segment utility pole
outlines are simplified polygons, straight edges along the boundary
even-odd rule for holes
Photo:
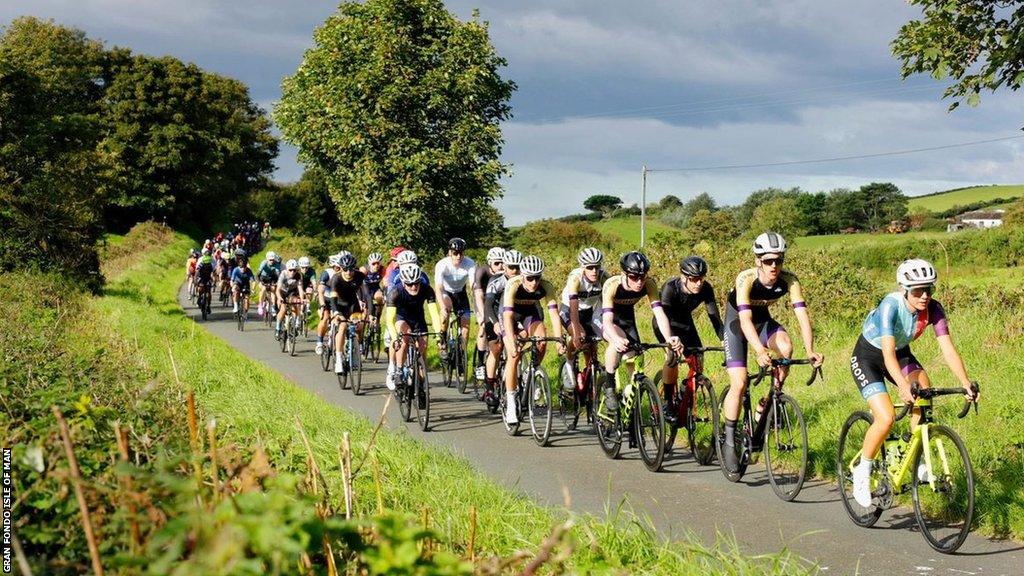
[[[640,247],[642,250],[645,244],[646,220],[646,199],[647,177],[648,170],[646,165],[643,165],[642,172],[642,190],[641,213],[640,243]]]

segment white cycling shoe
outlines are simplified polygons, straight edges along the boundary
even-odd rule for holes
[[[870,467],[866,467],[858,464],[854,469],[852,474],[853,490],[853,496],[857,503],[862,507],[867,508],[871,507],[872,501],[870,485],[870,477],[871,471]]]
[[[516,405],[516,397],[514,393],[507,393],[506,398],[507,398],[506,402],[505,421],[511,424],[518,424],[518,411]]]
[[[485,380],[485,366],[478,366],[475,370],[475,376],[476,380],[481,381]]]
[[[341,353],[337,353],[335,359],[335,373],[340,374],[344,373],[344,363]]]
[[[319,356],[320,355],[322,355],[323,351],[323,347],[324,347],[322,342],[317,342],[315,346],[315,354]]]
[[[389,391],[396,391],[396,375],[393,373],[386,375],[385,382],[386,386]]]

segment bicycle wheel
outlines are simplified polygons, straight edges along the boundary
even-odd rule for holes
[[[460,394],[465,394],[467,390],[468,378],[466,373],[467,369],[467,358],[466,347],[460,335],[456,338],[455,365],[455,370],[454,368],[456,386]]]
[[[284,353],[287,349],[287,342],[289,334],[287,328],[287,320],[282,328],[279,341],[280,345],[281,352]]]
[[[528,403],[528,415],[533,436],[537,444],[542,447],[547,445],[551,434],[553,413],[551,403],[551,393],[547,375],[539,368],[534,371],[526,399]]]
[[[405,422],[411,422],[411,406],[413,391],[407,378],[400,378],[395,392],[398,402],[400,413]],[[406,372],[401,368],[399,368],[399,374]]]
[[[658,390],[650,379],[641,374],[639,378],[633,418],[634,428],[641,457],[646,467],[655,473],[660,470],[664,459],[665,449],[665,426],[664,415]]]
[[[737,454],[738,466],[735,472],[729,471],[725,463],[724,452],[727,448],[724,443],[725,438],[724,423],[724,416],[720,416],[719,425],[716,429],[716,452],[723,475],[731,482],[738,482],[746,472],[748,461],[743,457],[749,442],[749,432],[747,424],[747,418],[742,404],[734,436],[734,449]],[[724,414],[724,402],[730,388],[724,388],[719,395],[719,415]]]
[[[296,347],[299,331],[297,324],[297,317],[293,317],[287,330],[288,334],[288,347],[289,355],[294,357],[296,354]]]
[[[333,330],[329,330],[325,336],[321,351],[320,360],[322,369],[325,371],[329,371],[333,358],[333,347],[334,337]]]
[[[430,404],[430,392],[427,371],[421,362],[416,363],[420,366],[413,371],[413,381],[415,382],[416,398],[416,407],[417,417],[421,430],[425,432],[429,430]],[[418,373],[422,370],[422,374]]]
[[[843,505],[852,521],[860,527],[871,527],[876,523],[881,515],[883,508],[874,502],[867,508],[860,506],[853,497],[852,470],[860,463],[862,447],[864,439],[873,419],[869,413],[864,411],[857,411],[849,416],[843,426],[839,435],[836,465],[837,483]],[[884,470],[872,472],[872,487],[874,487],[876,476],[885,474]],[[884,468],[884,446],[879,459]]]
[[[710,465],[715,457],[715,431],[718,427],[719,415],[718,405],[713,385],[709,379],[700,374],[697,379],[692,405],[690,409],[688,426],[689,441],[691,452],[695,460],[702,465]],[[668,444],[666,440],[666,452]]]
[[[769,408],[761,417],[767,418],[764,451],[766,467],[770,484],[778,497],[785,501],[791,501],[799,494],[805,479],[808,454],[806,426],[802,412],[794,398],[782,393],[775,403],[769,403]]]
[[[674,424],[670,422],[666,418],[665,429],[665,453],[670,455],[673,451],[675,442],[680,426],[684,424],[677,417]],[[659,391],[659,395],[663,391],[662,372],[658,371],[655,375],[653,380],[655,388]],[[668,398],[664,398],[667,406]],[[684,383],[681,383],[676,386],[685,385]]]
[[[940,424],[929,424],[929,440],[915,456],[912,468],[912,496],[916,518],[922,533],[931,547],[942,553],[953,553],[962,545],[970,530],[974,511],[974,482],[971,461],[964,443],[952,429]],[[923,463],[930,469],[924,479],[918,469]]]
[[[571,431],[577,428],[581,407],[578,394],[576,392],[576,378],[572,363],[563,358],[559,371],[559,379],[560,387],[558,397],[558,412],[563,424],[567,430]]]
[[[596,407],[594,419],[595,432],[602,450],[608,458],[615,459],[620,455],[622,442],[621,427],[621,406],[613,421],[601,415],[603,411],[604,397],[602,391],[604,382],[599,382],[595,387],[595,401]]]
[[[204,294],[199,295],[199,306],[202,319],[205,322],[208,318],[209,313],[208,302],[208,297]]]
[[[244,313],[240,310],[235,313],[237,330],[244,331]]]
[[[360,348],[360,343],[358,339],[358,335],[354,335],[355,343],[350,348],[350,360],[349,365],[351,385],[353,393],[357,396],[361,394],[362,364],[362,360],[358,351]]]

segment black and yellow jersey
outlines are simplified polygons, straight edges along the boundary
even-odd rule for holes
[[[759,280],[757,268],[750,268],[740,273],[737,277],[735,286],[730,292],[728,298],[729,304],[738,311],[750,310],[754,308],[766,308],[787,294],[789,294],[793,308],[806,307],[800,284],[796,276],[788,270],[781,270],[776,282],[771,286],[766,286]]]
[[[648,275],[639,291],[628,290],[623,284],[624,275],[618,274],[605,281],[602,290],[602,313],[613,313],[617,315],[633,315],[635,306],[642,298],[647,297],[652,308],[661,307],[657,278]]]
[[[554,309],[557,305],[557,292],[551,283],[546,279],[540,278],[535,291],[528,291],[523,284],[525,278],[521,275],[508,279],[502,298],[502,312],[510,311],[522,315],[528,315],[539,310],[539,305],[546,300],[549,308]]]

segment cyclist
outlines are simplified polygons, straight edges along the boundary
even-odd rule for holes
[[[468,338],[469,328],[470,303],[467,291],[467,285],[474,276],[475,270],[475,262],[464,254],[467,244],[462,238],[455,237],[448,241],[448,255],[437,262],[434,271],[434,290],[440,301],[442,328],[447,330],[450,313],[455,313],[459,322],[459,332],[458,336],[464,347]],[[446,335],[441,338],[447,342],[450,335]]]
[[[366,284],[369,295],[367,303],[369,310],[370,321],[375,323],[379,322],[380,316],[383,311],[384,299],[384,295],[382,289],[382,284],[384,267],[382,261],[382,255],[377,252],[369,254],[366,265],[359,270],[364,274],[364,283]]]
[[[385,314],[385,326],[390,336],[395,353],[396,360],[399,366],[404,364],[408,344],[407,339],[399,336],[411,332],[423,332],[427,329],[424,304],[429,311],[434,332],[441,332],[441,325],[434,291],[428,283],[422,282],[423,272],[417,264],[408,264],[399,269],[399,285],[388,293]],[[415,342],[422,358],[426,358],[426,337],[418,337]],[[395,390],[396,382],[390,377],[385,381],[389,390]]]
[[[603,268],[603,253],[595,247],[589,247],[580,251],[577,257],[579,267],[570,272],[565,286],[562,291],[559,315],[562,325],[569,329],[571,336],[566,352],[567,356],[571,356],[582,347],[583,337],[593,337],[601,335],[601,317],[594,318],[594,309],[600,304],[603,285],[610,277]],[[584,352],[586,360],[590,361],[590,346]]]
[[[266,260],[260,266],[256,274],[261,286],[259,310],[261,316],[265,313],[272,313],[264,308],[267,301],[272,307],[277,303],[276,296],[276,286],[282,271],[280,257],[273,251],[268,251],[266,255]]]
[[[679,266],[679,275],[669,280],[662,286],[660,296],[664,311],[669,320],[672,335],[680,338],[684,348],[698,348],[702,346],[702,341],[693,322],[693,311],[703,303],[716,335],[721,340],[723,336],[723,323],[712,285],[704,279],[709,271],[706,261],[698,256],[692,255],[681,260]],[[677,385],[679,368],[677,362],[666,362],[662,371],[664,390],[664,396],[667,405],[666,418],[676,418],[677,410],[675,404],[675,386]],[[653,327],[655,338],[663,344],[666,339],[656,323]]]
[[[335,371],[339,374],[345,373],[343,361],[345,343],[348,335],[347,330],[349,322],[358,320],[352,316],[360,313],[366,309],[367,292],[363,273],[357,269],[357,259],[350,253],[344,252],[339,259],[339,266],[340,270],[331,277],[330,282],[333,304],[333,321],[338,322],[339,326],[335,338]],[[358,363],[359,355],[355,353],[355,358]]]
[[[735,286],[728,295],[723,343],[725,350],[726,367],[730,378],[730,388],[723,405],[725,456],[726,468],[730,471],[737,471],[738,461],[734,446],[735,429],[740,410],[740,403],[748,382],[747,363],[747,350],[748,342],[753,346],[758,366],[769,367],[773,351],[780,357],[788,358],[792,356],[793,344],[789,335],[783,327],[771,317],[768,306],[788,294],[800,327],[801,336],[807,356],[818,367],[825,358],[814,350],[813,328],[797,276],[782,268],[787,247],[783,237],[773,232],[766,232],[758,235],[752,245],[756,266],[739,273]],[[787,371],[783,367],[780,378],[785,379]]]
[[[243,300],[242,313],[247,315],[249,308],[249,301],[251,290],[251,284],[255,277],[248,264],[247,254],[240,248],[235,251],[235,256],[238,264],[232,271],[230,279],[232,288],[233,306],[233,313],[239,313],[239,301]]]
[[[914,402],[910,384],[916,381],[921,388],[931,388],[930,379],[910,349],[910,343],[920,337],[928,326],[932,326],[945,362],[960,382],[968,399],[977,401],[978,395],[974,392],[963,361],[951,338],[947,318],[941,304],[932,298],[937,278],[936,269],[926,260],[912,259],[900,263],[895,277],[901,289],[885,296],[876,308],[867,315],[851,358],[851,371],[862,397],[869,405],[873,419],[864,439],[860,462],[853,470],[853,495],[859,506],[868,507],[871,503],[870,474],[877,452],[887,436],[895,418],[893,403],[886,392],[885,379],[895,384],[901,399],[908,404]],[[915,407],[911,425],[916,425],[921,411]],[[919,474],[927,474],[926,468],[919,468]]]
[[[195,281],[196,268],[199,258],[199,252],[194,248],[190,249],[189,256],[186,263],[186,277],[189,293],[192,294]]]
[[[390,251],[389,256],[390,256],[388,264],[386,265],[383,273],[384,281],[385,299],[386,297],[386,293],[390,288],[392,275],[399,267],[397,260],[398,255],[406,251],[406,249],[400,245],[395,247]],[[387,336],[387,332],[385,330],[385,336]]]
[[[655,278],[650,275],[651,263],[645,255],[637,251],[625,253],[620,259],[621,273],[610,277],[602,286],[602,336],[608,344],[605,354],[604,416],[614,420],[618,410],[618,392],[615,372],[624,353],[628,352],[631,346],[641,343],[635,316],[635,305],[646,296],[652,309],[657,327],[665,334],[671,334],[669,321],[662,306]],[[677,353],[682,354],[681,340],[675,335],[669,337],[668,342]]]
[[[552,284],[547,280],[542,278],[544,263],[538,256],[530,255],[523,259],[520,275],[508,280],[502,296],[502,334],[508,359],[505,370],[506,402],[506,421],[512,423],[518,422],[518,411],[516,405],[516,388],[518,365],[517,358],[519,349],[516,341],[516,337],[546,337],[542,304],[546,301],[552,326],[553,336],[558,339],[563,338],[561,322],[557,318],[558,294]],[[546,352],[546,343],[539,342],[535,357],[538,367]],[[557,348],[559,354],[564,354],[565,350],[564,342],[558,341]]]
[[[494,325],[492,321],[488,320],[488,316],[485,310],[485,292],[490,279],[494,276],[502,273],[503,267],[504,249],[500,247],[492,247],[487,254],[487,266],[477,266],[472,285],[476,312],[476,318],[478,326],[476,348],[477,360],[476,364],[475,377],[477,381],[484,381],[486,377],[486,371],[485,366],[488,347],[487,343],[495,338]]]
[[[486,359],[485,382],[485,389],[482,399],[490,406],[496,406],[499,402],[497,395],[497,374],[498,364],[504,345],[499,333],[503,322],[500,313],[504,292],[509,280],[518,276],[524,257],[522,253],[516,250],[511,249],[504,252],[503,259],[504,274],[495,274],[488,282],[485,299],[485,311],[487,315],[487,320],[494,328],[494,335],[488,335],[490,352]]]
[[[285,272],[279,276],[276,291],[279,304],[276,323],[275,338],[280,339],[287,308],[291,309],[292,314],[300,316],[302,305],[305,301],[305,293],[303,283],[303,278],[298,266],[298,262],[294,259],[289,259],[285,266]]]
[[[394,264],[389,275],[384,278],[385,288],[387,294],[400,287],[402,283],[399,273],[402,266],[406,266],[410,264],[418,264],[418,256],[411,250],[404,250],[396,255]],[[388,348],[388,355],[389,363],[387,379],[392,379],[396,371],[398,365],[395,361],[395,356],[393,346],[389,336],[386,335],[385,344]],[[425,284],[429,285],[429,280],[424,272],[421,269],[421,281]]]
[[[209,248],[204,248],[197,264],[196,270],[197,300],[199,296],[205,294],[205,304],[208,309],[211,304],[210,299],[212,296],[212,287],[214,271],[213,262]]]
[[[299,270],[302,276],[304,289],[306,294],[304,307],[302,315],[304,319],[308,313],[309,304],[312,300],[313,293],[318,280],[315,268],[312,267],[309,256],[303,256],[298,259]]]
[[[327,333],[333,310],[333,294],[330,285],[331,278],[340,271],[340,255],[337,254],[329,256],[328,265],[320,275],[317,288],[318,298],[318,311],[319,319],[317,329],[317,342],[315,348],[315,354],[320,355],[323,351],[323,339]]]

